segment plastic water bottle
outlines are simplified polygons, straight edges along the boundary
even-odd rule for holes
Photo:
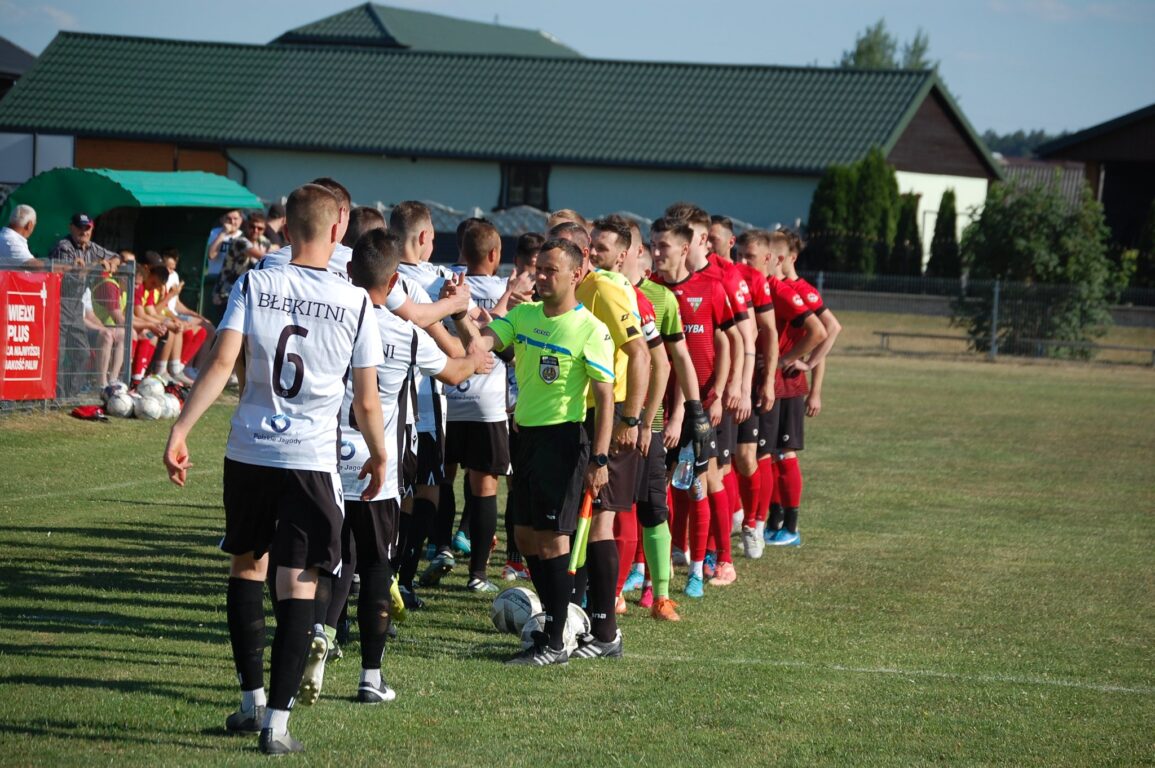
[[[694,462],[695,458],[692,444],[688,444],[679,451],[677,463],[670,484],[676,489],[684,491],[690,489],[696,479]]]

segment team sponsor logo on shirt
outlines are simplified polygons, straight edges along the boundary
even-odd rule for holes
[[[468,392],[471,387],[471,379],[467,379],[459,383],[456,387],[457,391],[463,393]]]
[[[685,333],[690,334],[703,334],[705,331],[705,325],[700,323],[692,323],[684,325],[684,329]]]
[[[703,301],[703,297],[688,297],[687,301],[690,305],[693,311],[697,312]]]
[[[808,301],[812,303],[816,303],[819,298],[817,294],[813,292],[809,292],[807,296]]]
[[[557,357],[543,355],[539,360],[539,374],[542,380],[547,384],[552,384],[560,377],[560,364]]]
[[[352,458],[356,452],[356,448],[351,442],[342,440],[340,446],[340,459],[346,461]]]
[[[287,415],[281,414],[276,414],[269,420],[270,428],[276,433],[281,434],[287,431],[291,425],[291,420]]]

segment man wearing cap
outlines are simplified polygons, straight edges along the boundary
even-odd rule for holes
[[[36,211],[30,206],[22,204],[16,206],[12,212],[7,226],[0,229],[0,265],[6,265],[17,264],[24,267],[38,267],[42,266],[41,262],[34,258],[28,247],[28,239],[31,235],[37,223]]]
[[[83,385],[90,349],[84,323],[84,296],[90,270],[98,274],[114,256],[110,251],[92,242],[94,227],[92,219],[85,213],[77,213],[72,216],[69,226],[69,236],[59,241],[47,258],[53,271],[62,272],[60,318],[60,341],[57,388],[58,397],[69,397],[79,393]]]

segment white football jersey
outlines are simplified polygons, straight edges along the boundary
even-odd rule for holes
[[[349,368],[377,367],[384,357],[368,294],[326,270],[292,264],[277,268],[247,271],[234,286],[219,329],[239,331],[245,335],[246,386],[232,420],[225,455],[237,461],[257,465],[330,472],[336,472],[338,452],[338,418]]]
[[[338,242],[330,259],[328,269],[346,281],[350,280],[347,269],[352,253],[352,249]],[[292,247],[290,243],[265,255],[257,264],[257,269],[267,269],[288,264],[292,257]]]
[[[381,307],[374,307],[373,311],[381,341],[384,359],[377,369],[378,391],[384,417],[384,430],[388,462],[385,481],[379,494],[372,500],[393,499],[400,501],[400,461],[406,449],[404,441],[408,432],[405,426],[413,408],[412,399],[407,389],[412,386],[410,375],[414,367],[426,376],[435,376],[444,370],[449,359],[426,332]],[[351,381],[347,384],[341,412],[340,472],[345,499],[358,500],[368,483],[368,478],[357,478],[369,455],[364,437],[357,427],[352,407],[353,390]]]
[[[494,369],[488,374],[476,374],[455,387],[446,386],[447,421],[499,422],[507,420],[508,396],[507,372],[505,363],[495,356]],[[472,303],[490,313],[507,289],[507,281],[504,277],[495,276],[465,276],[465,283],[469,287]],[[452,334],[456,335],[456,324],[449,320],[445,323]],[[434,288],[440,291],[440,284],[435,284]]]
[[[434,379],[423,375],[418,371],[416,376],[417,392],[417,400],[416,429],[418,433],[430,434],[441,437],[444,433],[446,406],[445,397],[442,385]],[[391,300],[398,285],[411,302],[421,304],[433,303],[430,296],[421,284],[402,272],[402,267],[411,267],[416,265],[399,264],[398,269],[398,278],[394,291],[389,295]],[[387,307],[393,302],[387,302]]]

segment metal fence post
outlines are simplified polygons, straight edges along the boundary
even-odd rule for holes
[[[824,271],[819,271],[817,278],[817,283],[816,290],[821,294],[824,289]]]
[[[995,279],[993,289],[993,295],[991,315],[991,329],[990,358],[992,361],[996,360],[998,351],[998,341],[997,337],[998,329],[998,315],[1000,292],[1000,281]]]
[[[135,298],[135,282],[136,262],[132,261],[122,264],[122,269],[127,266],[127,288],[123,289],[127,299],[125,304],[124,353],[123,380],[127,385],[132,383],[132,354],[133,322]]]

